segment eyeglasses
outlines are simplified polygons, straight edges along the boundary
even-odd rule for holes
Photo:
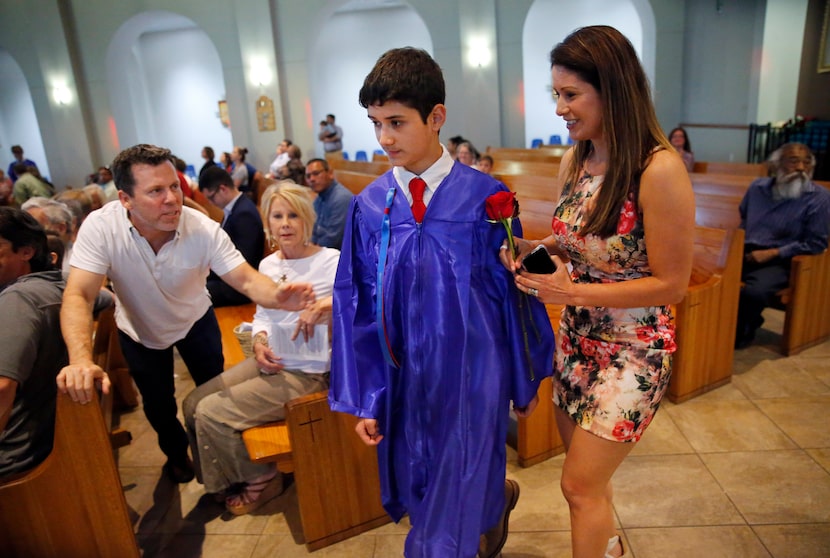
[[[218,188],[212,191],[205,191],[204,194],[207,199],[212,202],[213,202],[215,196],[219,193],[220,189]]]
[[[305,174],[305,177],[308,178],[316,177],[325,172],[324,170],[318,170],[314,171],[310,171]]]

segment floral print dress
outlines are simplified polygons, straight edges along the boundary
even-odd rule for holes
[[[637,442],[652,419],[667,388],[671,369],[671,357],[676,348],[674,326],[670,309],[666,306],[623,308],[567,306],[562,311],[555,362],[554,402],[582,428],[602,438],[623,442]],[[566,187],[553,218],[552,227],[554,238],[570,256],[572,265],[571,279],[578,283],[608,283],[634,279],[651,274],[646,250],[642,216],[638,214],[632,196],[623,206],[616,234],[607,238],[592,235],[582,236],[577,234],[586,212],[604,179],[584,173],[574,188]]]

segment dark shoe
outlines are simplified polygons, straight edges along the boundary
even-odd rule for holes
[[[747,347],[753,343],[755,338],[755,333],[756,333],[754,329],[747,329],[747,330],[737,333],[734,348],[737,349],[743,349]]]
[[[505,506],[499,521],[495,526],[481,536],[478,557],[481,558],[495,558],[499,554],[506,542],[508,535],[508,526],[510,513],[514,509],[519,497],[520,490],[517,482],[510,479],[506,479],[504,488],[505,492]]]
[[[192,460],[188,457],[185,462],[176,464],[169,460],[165,463],[163,469],[166,475],[175,483],[188,483],[195,478],[195,473]]]

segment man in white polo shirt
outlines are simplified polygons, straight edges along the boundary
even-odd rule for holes
[[[315,298],[310,284],[276,283],[250,267],[218,223],[183,205],[182,194],[170,150],[142,143],[122,151],[113,162],[112,169],[120,203],[107,205],[87,218],[77,235],[61,312],[61,324],[71,363],[58,374],[58,387],[77,401],[88,402],[97,381],[107,393],[110,384],[105,372],[93,363],[91,351],[92,303],[105,277],[109,277],[117,297],[116,319],[121,347],[143,400],[145,414],[158,435],[160,447],[168,458],[164,470],[174,482],[189,482],[193,477],[192,463],[187,453],[188,439],[177,415],[173,369],[173,346],[177,348],[197,386],[221,373],[224,366],[220,331],[204,282],[211,269],[230,285],[264,307],[300,310]]]

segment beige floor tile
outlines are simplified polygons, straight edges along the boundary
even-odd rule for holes
[[[376,537],[372,536],[365,537],[361,536],[351,538],[315,551],[311,553],[307,550],[304,544],[298,544],[288,535],[263,535],[257,538],[251,536],[257,543],[255,552],[244,557],[259,558],[273,557],[286,558],[293,558],[311,556],[315,558],[372,558],[375,554]],[[390,557],[403,555],[399,554],[389,554]],[[228,555],[226,558],[235,558]]]
[[[750,401],[704,401],[692,400],[668,410],[677,426],[697,452],[714,452],[795,448],[794,443],[763,413]]]
[[[760,400],[756,402],[762,411],[802,448],[830,448],[830,403],[830,396],[816,396],[788,399]]]
[[[771,525],[757,526],[753,528],[762,542],[771,552],[775,558],[826,558],[830,553],[830,522],[821,524],[781,525]]]
[[[569,530],[569,512],[567,503],[561,493],[560,484],[561,473],[564,456],[561,455],[531,467],[523,469],[518,467],[510,468],[507,476],[517,481],[520,486],[520,497],[517,504],[510,517],[510,526],[511,532],[516,531],[529,532],[536,531]]]
[[[502,552],[502,558],[571,558],[570,531],[550,532],[517,532],[511,529],[509,537]]]
[[[377,534],[372,537],[375,543],[373,554],[365,554],[374,558],[382,558],[403,556],[405,546],[406,534]]]
[[[770,554],[749,526],[734,526],[653,528],[641,529],[627,529],[626,533],[632,551],[637,558],[769,558]]]
[[[691,400],[697,402],[747,400],[746,396],[731,382],[707,392]],[[682,402],[679,406],[683,406]]]
[[[830,394],[830,387],[815,376],[788,358],[786,361],[763,361],[752,369],[744,373],[733,377],[733,385],[750,399],[762,399],[811,396],[826,394]]]
[[[782,451],[742,452],[711,454],[701,454],[701,458],[749,524],[802,523],[830,522],[830,475],[802,450]]]
[[[160,558],[178,558],[191,557],[212,558],[247,557],[251,556],[257,544],[257,537],[238,535],[212,535],[183,534],[174,536],[157,555]]]
[[[694,450],[677,427],[670,415],[667,408],[662,405],[641,439],[635,446],[629,455],[665,455],[694,453]]]
[[[622,528],[702,525],[730,525],[743,523],[743,519],[716,481],[696,455],[678,455],[674,456],[629,456],[618,469],[612,480],[614,491],[614,506]]]

